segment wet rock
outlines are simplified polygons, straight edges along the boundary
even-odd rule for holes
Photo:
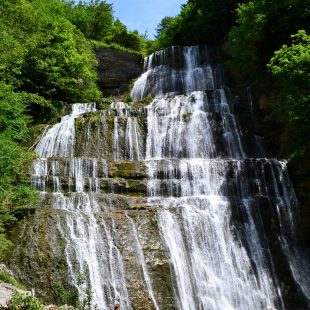
[[[114,162],[110,162],[110,167],[109,171],[110,177],[115,178],[113,177],[132,178],[132,179],[139,178],[144,178],[146,177],[145,164],[144,162],[140,162],[134,161],[136,162],[128,161],[129,162],[121,161],[112,161]]]
[[[21,221],[10,230],[10,237],[17,246],[12,249],[6,256],[9,268],[12,269],[16,279],[28,287],[36,289],[36,295],[47,303],[55,303],[53,292],[53,285],[56,283],[62,283],[66,284],[68,280],[67,272],[68,268],[64,256],[64,241],[58,231],[54,229],[57,227],[57,221],[63,217],[63,212],[47,207],[38,209],[35,213]],[[46,204],[50,203],[50,199],[42,200],[42,204]]]

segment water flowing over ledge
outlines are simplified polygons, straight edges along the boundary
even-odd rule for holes
[[[220,310],[225,309],[248,310],[285,309],[274,255],[270,249],[265,214],[271,214],[293,277],[305,293],[310,288],[298,269],[298,254],[290,252],[287,239],[294,234],[294,219],[297,202],[284,162],[266,158],[259,140],[251,156],[234,111],[234,106],[220,65],[210,63],[206,47],[174,47],[157,52],[145,59],[145,71],[133,86],[132,95],[138,101],[149,95],[155,99],[148,105],[140,109],[120,101],[103,111],[96,111],[95,104],[74,104],[71,113],[45,132],[36,148],[40,158],[33,163],[32,184],[41,191],[43,205],[56,211],[54,228],[64,241],[63,249],[68,271],[68,281],[79,293],[81,301],[86,298],[85,288],[90,287],[93,293],[92,308],[111,309],[118,303],[122,309],[197,309]],[[84,282],[79,281],[81,273],[85,278]]]

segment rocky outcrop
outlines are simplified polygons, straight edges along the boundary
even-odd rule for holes
[[[20,294],[27,294],[25,295],[31,294],[31,292],[22,290],[8,283],[0,283],[0,309],[10,309],[10,302],[12,298],[12,295],[16,292]]]
[[[60,234],[56,232],[56,234],[54,229],[57,224],[57,219],[63,216],[62,212],[47,208],[42,207],[34,213],[30,214],[11,229],[10,236],[13,241],[16,245],[7,255],[6,260],[10,260],[9,267],[13,272],[16,279],[30,288],[35,288],[39,297],[48,302],[54,302],[53,293],[53,286],[57,283],[66,283],[68,277],[67,272],[67,267],[64,255],[64,241]],[[42,205],[47,207],[47,200],[43,200]]]
[[[22,291],[13,286],[9,284],[5,283],[0,283],[0,308],[3,309],[7,309],[9,308],[9,304],[12,297],[12,294],[17,291],[19,292]]]
[[[142,73],[143,67],[143,58],[140,56],[116,49],[105,49],[97,50],[96,54],[99,64],[98,70],[99,76],[98,84],[104,96],[108,96],[113,95],[117,96],[123,93],[127,90],[129,83],[132,79],[136,78]]]

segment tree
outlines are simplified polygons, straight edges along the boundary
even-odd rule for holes
[[[308,137],[310,130],[310,92],[309,88],[310,82],[310,36],[304,30],[300,30],[296,34],[291,36],[292,42],[290,46],[284,45],[277,51],[274,54],[267,66],[276,79],[280,95],[280,111],[286,114],[294,131],[294,150],[292,155],[297,156],[301,155],[310,150],[310,143]]]
[[[232,44],[234,55],[234,64],[238,66],[241,70],[247,73],[250,81],[256,82],[262,79],[262,75],[266,75],[266,66],[273,54],[275,50],[279,49],[283,44],[288,44],[291,34],[295,33],[300,29],[305,29],[309,28],[309,21],[310,13],[307,0],[275,0],[271,1],[265,0],[255,0],[240,4],[236,10],[237,16],[237,25],[233,26],[229,34],[229,38]]]
[[[235,12],[234,10],[238,2],[234,0],[220,0],[216,1],[208,0],[189,0],[182,8],[180,14],[173,18],[169,17],[165,17],[157,27],[157,38],[162,46],[163,47],[180,44],[183,45],[206,44],[206,43],[211,44],[220,43],[224,41],[227,34],[235,21]]]
[[[114,22],[111,34],[109,38],[106,38],[106,42],[109,43],[115,43],[126,48],[128,48],[133,50],[140,51],[143,49],[143,41],[145,41],[145,39],[136,31],[128,31],[126,26],[118,19]]]
[[[66,12],[70,7],[61,0],[25,0],[27,1],[17,0],[12,3],[4,2],[0,4],[0,23],[2,28],[0,46],[1,55],[0,76],[1,80],[15,86],[18,90],[38,94],[48,99],[62,100],[71,102],[93,100],[99,97],[99,92],[96,86],[96,61],[95,56],[88,42],[80,31],[65,18]]]
[[[14,92],[12,86],[8,86],[0,82],[0,177],[0,257],[10,243],[6,238],[4,228],[14,222],[22,214],[24,210],[32,206],[37,202],[38,196],[37,192],[28,185],[23,183],[25,179],[28,179],[28,172],[31,162],[36,156],[18,143],[26,140],[28,136],[28,127],[31,120],[26,114],[26,107],[25,100],[27,96],[24,94]]]
[[[111,34],[113,24],[113,20],[112,5],[107,3],[104,1],[92,0],[88,2],[79,1],[78,5],[71,5],[71,9],[69,13],[69,18],[72,23],[83,33],[86,38],[98,41],[104,41],[105,38]]]

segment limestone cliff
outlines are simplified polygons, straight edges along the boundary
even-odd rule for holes
[[[102,92],[104,96],[117,95],[123,94],[127,89],[130,81],[138,77],[142,73],[143,67],[143,58],[134,54],[124,51],[116,49],[108,48],[110,49],[105,48],[97,51],[96,54],[99,64],[98,70],[99,76],[98,85]]]

